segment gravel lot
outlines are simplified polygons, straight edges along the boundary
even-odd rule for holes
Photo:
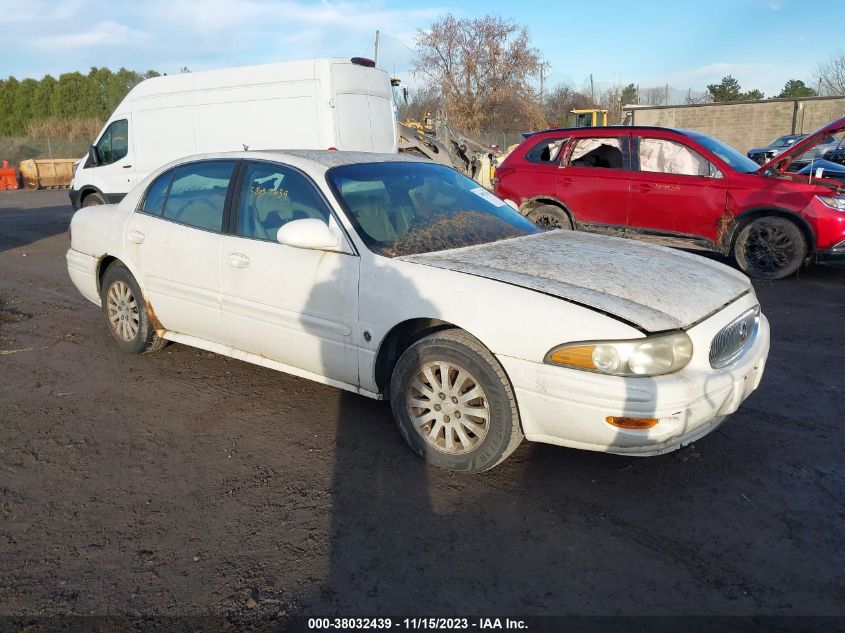
[[[661,457],[637,459],[524,443],[507,463],[482,476],[461,476],[428,468],[404,446],[385,404],[176,344],[146,357],[122,356],[111,342],[98,309],[80,297],[65,273],[66,230],[71,213],[65,191],[0,193],[0,614],[41,618],[60,614],[138,616],[210,615],[231,623],[277,623],[292,615],[626,615],[710,615],[845,616],[843,360],[845,353],[845,267],[816,266],[785,282],[755,284],[774,333],[772,349],[762,386],[724,426],[692,447]]]

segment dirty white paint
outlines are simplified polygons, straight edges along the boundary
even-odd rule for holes
[[[528,288],[592,307],[630,322],[650,332],[687,327],[736,299],[751,288],[748,278],[726,266],[701,257],[657,246],[617,238],[570,231],[559,230],[546,233],[446,251],[403,257],[404,260],[485,277]]]
[[[769,349],[769,327],[763,316],[757,340],[743,356],[725,368],[712,370],[707,356],[715,333],[758,302],[745,275],[704,258],[632,241],[560,230],[471,247],[393,259],[372,253],[360,238],[327,184],[325,171],[340,164],[416,159],[386,155],[302,151],[289,153],[249,152],[201,156],[273,160],[297,167],[310,176],[329,201],[345,242],[335,251],[302,248],[199,231],[134,211],[146,186],[169,165],[151,175],[118,205],[83,208],[72,219],[72,245],[67,257],[70,278],[85,297],[99,304],[97,270],[104,255],[120,259],[138,282],[161,327],[159,336],[369,396],[381,397],[374,371],[380,348],[392,330],[411,319],[439,320],[469,332],[494,354],[514,387],[524,434],[530,440],[612,452],[652,454],[671,450],[708,432],[758,385]],[[690,363],[677,372],[652,378],[607,376],[543,363],[547,351],[569,341],[643,338],[650,331],[685,328],[695,349]],[[660,423],[646,431],[621,430],[604,422],[607,415],[660,418]],[[230,256],[238,255],[251,266],[233,266]],[[129,240],[132,231],[145,233],[145,241]]]

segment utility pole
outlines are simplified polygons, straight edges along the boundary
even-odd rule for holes
[[[374,55],[374,62],[376,66],[378,65],[379,43],[380,35],[379,30],[376,30],[375,38]]]
[[[545,98],[545,93],[544,89],[545,83],[545,75],[550,66],[549,62],[542,62],[539,67],[540,81],[540,106],[544,108]]]
[[[668,82],[665,87],[665,105],[669,106],[669,89]]]
[[[595,99],[594,86],[593,75],[594,74],[590,73],[591,96],[591,99],[594,106],[595,104]]]

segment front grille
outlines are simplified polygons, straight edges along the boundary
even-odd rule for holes
[[[721,368],[731,363],[741,355],[753,344],[758,330],[760,308],[756,306],[731,322],[716,334],[711,344],[709,358],[712,368]]]

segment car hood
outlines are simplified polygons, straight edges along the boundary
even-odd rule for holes
[[[794,161],[797,157],[813,147],[819,144],[822,139],[845,130],[845,116],[820,128],[794,144],[783,152],[775,156],[769,161],[762,165],[757,173],[763,174],[767,171],[773,171],[782,174],[786,171],[790,163]]]
[[[603,312],[649,333],[689,327],[752,290],[747,276],[703,257],[631,240],[563,230],[557,230],[492,243],[398,258],[405,261],[471,274],[534,290]]]

